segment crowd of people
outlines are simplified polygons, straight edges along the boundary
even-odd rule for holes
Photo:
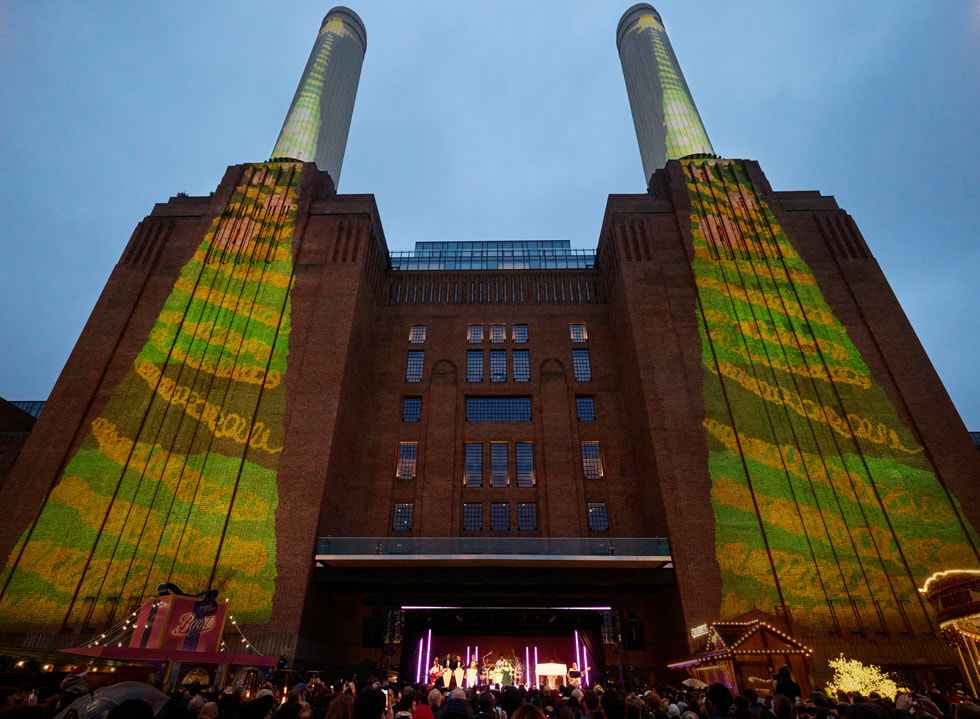
[[[172,694],[157,716],[163,719],[980,719],[980,704],[961,690],[953,692],[933,691],[927,694],[899,694],[894,700],[872,694],[866,697],[857,694],[829,696],[818,690],[805,697],[777,694],[761,697],[749,688],[735,695],[724,684],[713,684],[703,689],[674,686],[631,692],[609,689],[562,686],[554,690],[507,686],[499,690],[480,687],[446,689],[430,684],[397,685],[372,681],[361,687],[346,682],[331,686],[318,681],[297,684],[286,692],[270,683],[258,689],[235,688],[219,693],[208,692],[197,685],[184,686]],[[36,685],[0,690],[0,718],[5,719],[50,719],[76,695],[63,691],[51,697],[39,697]],[[152,719],[150,706],[139,702],[126,702],[99,719]]]

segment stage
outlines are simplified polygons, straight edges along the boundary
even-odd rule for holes
[[[610,611],[610,607],[550,608],[452,607],[412,606],[401,607],[405,615],[399,676],[419,683],[430,682],[434,659],[439,658],[441,667],[438,686],[471,685],[473,673],[464,672],[476,662],[476,685],[500,687],[510,685],[556,688],[567,683],[567,672],[575,663],[581,671],[580,681],[584,685],[594,678],[602,676],[602,633],[603,613]],[[445,675],[447,656],[452,668],[459,657],[463,663],[464,675]]]

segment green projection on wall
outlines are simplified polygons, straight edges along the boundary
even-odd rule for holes
[[[651,44],[656,62],[656,75],[662,99],[665,136],[666,159],[677,159],[696,154],[713,154],[712,146],[684,79],[679,74],[679,67],[671,49],[664,27],[654,14],[646,14],[637,19],[633,31],[643,36]]]
[[[691,160],[681,163],[688,178],[703,362],[711,494],[716,526],[716,554],[723,581],[721,619],[733,618],[755,608],[778,614],[783,604],[793,617],[833,628],[929,631],[929,625],[917,588],[937,569],[977,567],[977,538],[954,499],[944,489],[917,438],[905,426],[822,295],[811,270],[796,253],[740,162]]]
[[[40,513],[11,554],[1,577],[0,623],[98,625],[133,609],[165,581],[191,592],[217,588],[240,620],[261,621],[269,618],[276,575],[277,471],[282,447],[292,274],[292,239],[301,164],[273,163],[246,166],[241,183],[189,262],[182,269],[145,344],[98,418],[87,427],[78,449],[47,498]]]

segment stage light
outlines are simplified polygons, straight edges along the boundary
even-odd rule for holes
[[[431,627],[428,631],[428,636],[426,656],[425,666],[427,667],[432,663],[430,662],[431,656],[431,646],[432,632]]]

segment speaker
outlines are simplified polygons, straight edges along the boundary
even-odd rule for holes
[[[628,648],[632,650],[642,651],[645,650],[645,637],[642,620],[626,620],[626,633]]]
[[[382,617],[372,616],[368,616],[363,618],[362,627],[362,648],[382,648],[384,628]]]

